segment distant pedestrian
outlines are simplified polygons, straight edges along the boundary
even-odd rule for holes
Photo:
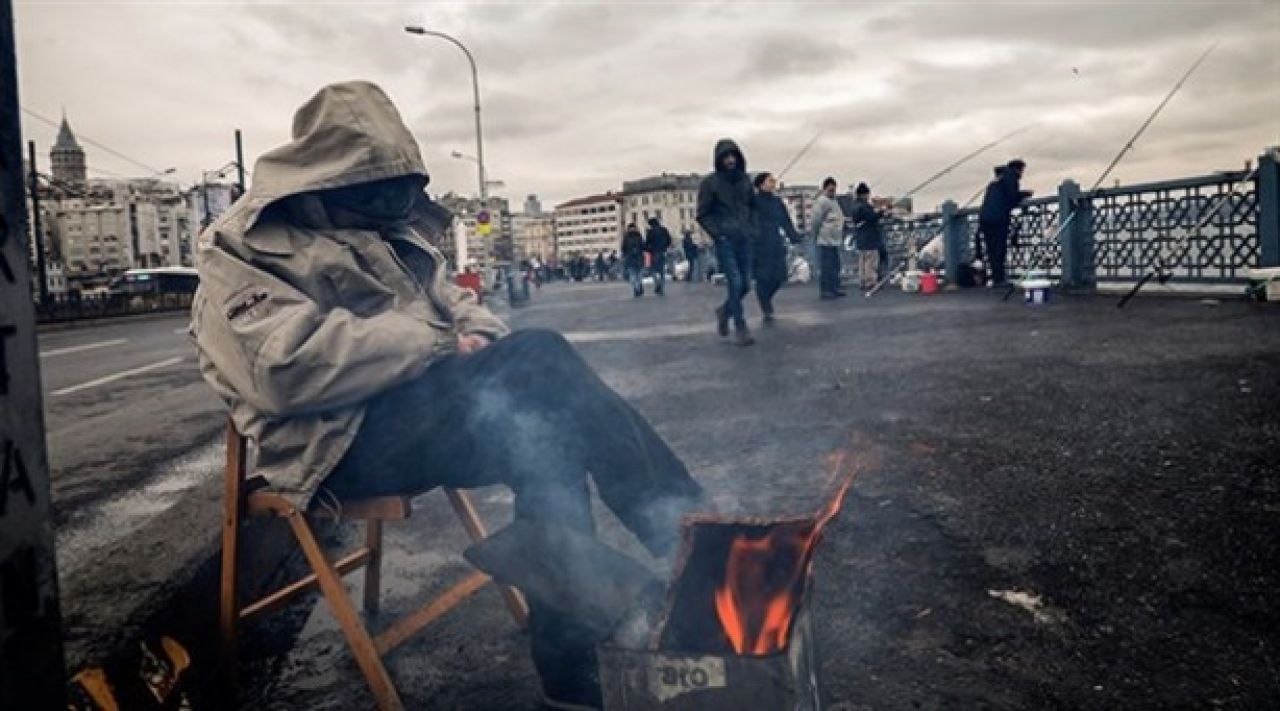
[[[634,223],[629,223],[623,237],[621,248],[625,278],[631,283],[634,297],[643,297],[644,290],[643,283],[644,261],[644,239],[638,228]]]
[[[526,275],[526,279],[532,282],[536,290],[540,288],[542,281],[542,264],[539,258],[535,256],[529,259],[529,266]]]
[[[650,269],[655,281],[655,293],[661,296],[664,292],[665,275],[667,251],[672,247],[672,239],[670,233],[657,217],[651,217],[648,221],[649,227],[645,236],[645,250],[650,256]]]
[[[698,268],[699,247],[693,237],[692,230],[685,228],[682,243],[682,247],[688,266],[686,277],[686,281],[691,282],[695,281]]]
[[[605,281],[607,275],[608,265],[605,258],[605,254],[602,249],[598,254],[595,260],[595,272],[597,281]]]
[[[776,193],[777,181],[769,172],[761,172],[753,181],[757,191],[755,198],[755,212],[757,220],[757,230],[753,256],[757,299],[761,308],[764,324],[771,324],[774,320],[773,297],[788,277],[787,244],[798,244],[803,239],[794,226],[786,206]]]
[[[607,261],[609,278],[610,282],[618,278],[618,271],[619,259],[617,250],[613,250],[610,254]]]
[[[843,241],[845,217],[836,199],[837,180],[833,177],[827,177],[822,184],[822,190],[815,199],[811,231],[818,248],[820,299],[835,299],[846,295],[840,287],[840,272],[841,268],[840,251]]]
[[[1009,162],[998,178],[988,185],[979,215],[979,228],[982,233],[990,268],[991,285],[998,287],[1006,284],[1006,261],[1012,211],[1024,200],[1031,196],[1033,192],[1020,190],[1020,181],[1025,170],[1026,163],[1018,158]]]
[[[859,183],[855,190],[855,199],[850,217],[854,224],[854,242],[859,254],[859,268],[860,288],[865,291],[872,289],[879,280],[879,261],[880,251],[884,246],[884,238],[881,223],[883,213],[870,203],[870,187],[865,183]]]
[[[713,154],[713,172],[702,180],[699,189],[697,207],[697,222],[713,238],[716,261],[725,278],[727,291],[726,300],[715,312],[718,333],[723,337],[729,337],[729,322],[733,322],[736,343],[741,346],[751,345],[754,341],[747,326],[741,300],[748,290],[751,270],[751,247],[755,230],[753,210],[753,187],[746,175],[746,160],[737,144],[729,139],[722,139],[716,144]]]

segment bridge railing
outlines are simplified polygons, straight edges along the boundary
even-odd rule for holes
[[[1159,264],[1176,282],[1225,285],[1243,284],[1249,267],[1280,266],[1280,164],[1274,149],[1259,157],[1258,168],[1108,188],[1085,194],[1073,180],[1061,183],[1056,194],[1027,200],[1012,213],[1008,267],[1011,274],[1019,275],[1034,267],[1074,288],[1092,288],[1101,283],[1135,282]],[[978,230],[978,207],[959,208],[949,201],[939,211],[885,222],[885,234],[892,263],[900,264],[913,241],[919,249],[940,233],[945,236],[947,277],[955,279],[960,265],[973,259],[973,246]]]
[[[1142,277],[1158,259],[1177,281],[1220,283],[1243,281],[1245,269],[1259,265],[1260,254],[1258,184],[1243,170],[1184,179],[1143,184],[1098,191],[1088,196],[1091,219],[1089,225],[1093,238],[1097,281],[1134,281]]]

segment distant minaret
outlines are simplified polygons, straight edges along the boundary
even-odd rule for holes
[[[76,140],[64,113],[56,141],[50,151],[53,179],[67,183],[84,183],[86,179],[86,162],[85,153]]]

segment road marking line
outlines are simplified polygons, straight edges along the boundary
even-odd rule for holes
[[[124,371],[84,383],[50,392],[54,396],[61,396],[113,382],[128,377],[140,374],[179,363],[184,359],[180,356],[155,363]]]
[[[174,334],[187,334],[189,330],[189,327],[184,327],[173,330]]]
[[[126,343],[128,339],[122,338],[68,347],[39,352],[39,356],[43,358],[95,349],[99,348],[112,346]]]

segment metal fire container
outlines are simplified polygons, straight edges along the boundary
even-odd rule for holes
[[[805,604],[796,614],[787,646],[782,653],[760,656],[741,656],[734,654],[686,653],[674,650],[634,650],[606,644],[598,649],[600,678],[605,711],[819,711],[820,705],[812,631]]]

